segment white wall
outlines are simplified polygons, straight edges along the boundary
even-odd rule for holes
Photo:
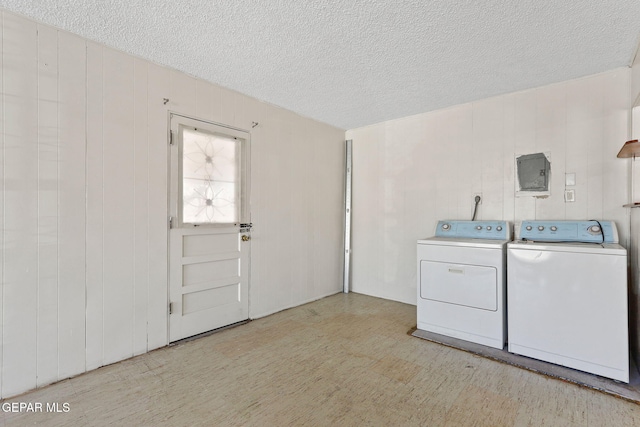
[[[6,397],[167,345],[167,125],[169,110],[249,130],[252,148],[252,255],[249,316],[257,317],[341,291],[341,276],[344,145],[344,131],[304,118],[282,109],[17,16],[2,11],[2,31],[0,127],[0,223],[1,273],[0,296],[0,397]]]
[[[630,265],[630,276],[631,276],[629,297],[630,311],[630,329],[631,347],[632,355],[635,359],[636,366],[640,366],[640,252],[640,208],[634,208],[629,210],[631,211],[631,244],[629,249]],[[632,122],[630,139],[640,139],[640,54],[640,46],[631,69],[631,82],[630,101],[632,109]],[[640,160],[635,159],[627,160],[630,164],[632,173],[630,178],[632,182],[633,192],[629,202],[640,202]]]
[[[354,291],[416,305],[416,240],[433,235],[436,223],[440,219],[472,219],[475,193],[483,194],[477,219],[514,220],[533,219],[608,219],[616,221],[622,244],[629,247],[629,210],[621,207],[628,201],[628,162],[615,156],[628,135],[630,69],[624,68],[597,75],[497,97],[347,131],[347,139],[353,139],[353,253],[352,282]],[[551,196],[546,199],[514,196],[514,156],[535,152],[551,152]],[[565,173],[576,173],[575,203],[564,203]]]

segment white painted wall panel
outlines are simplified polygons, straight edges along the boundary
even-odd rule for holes
[[[236,93],[226,88],[219,88],[216,92],[216,100],[217,102],[214,107],[214,114],[215,112],[214,120],[220,123],[235,126]]]
[[[602,218],[603,210],[602,200],[603,192],[603,163],[602,165],[604,147],[603,142],[604,135],[603,130],[603,123],[605,112],[603,108],[604,104],[605,88],[602,80],[602,76],[595,77],[590,87],[590,93],[589,106],[590,120],[587,126],[590,131],[583,142],[587,152],[587,219]]]
[[[170,73],[168,69],[149,63],[147,71],[147,100],[148,128],[147,133],[149,154],[148,161],[148,174],[149,178],[148,191],[149,215],[148,219],[149,235],[149,271],[148,327],[147,345],[148,351],[168,344],[168,295],[167,272],[168,247],[167,222],[168,194],[167,190],[168,152],[168,105],[164,104],[163,98],[169,98]]]
[[[584,142],[592,137],[589,122],[592,118],[590,111],[590,88],[593,79],[581,79],[572,81],[567,84],[567,105],[566,154],[565,162],[566,172],[575,174],[576,184],[565,188],[575,190],[575,202],[567,203],[565,211],[568,218],[587,219],[587,204],[588,200],[587,183],[587,161],[588,151]],[[559,178],[565,183],[565,176]]]
[[[250,301],[252,317],[260,317],[276,311],[340,291],[342,266],[342,221],[344,165],[344,132],[318,123],[311,125],[311,121],[276,107],[265,105],[263,118],[243,118],[261,123],[252,131],[252,220],[254,227],[252,234],[252,252]],[[307,281],[309,276],[293,266],[300,263],[308,265],[310,256],[314,259],[314,270],[322,272],[313,279],[320,284],[317,288]],[[301,177],[296,176],[296,170],[301,171],[300,164],[305,164],[305,159],[314,155],[317,143],[321,145],[322,154],[312,160],[314,170]],[[300,235],[307,240],[307,245],[299,244],[298,239]],[[318,218],[313,224],[308,223],[311,217]]]
[[[447,121],[447,115],[450,114],[450,110],[442,110],[434,114],[430,121],[432,141],[439,143],[430,144],[431,150],[431,154],[438,162],[437,169],[441,172],[433,176],[436,182],[435,201],[436,216],[443,218],[451,218],[457,215],[457,209],[455,213],[451,212],[449,183],[452,179],[455,155],[448,147],[448,127],[439,125]],[[385,212],[391,211],[392,209],[384,198],[383,203],[385,207]],[[386,142],[383,146],[386,153],[393,149]],[[387,187],[383,196],[394,190]],[[474,150],[474,157],[478,158],[479,154]],[[387,224],[392,221],[386,219],[382,223]],[[386,169],[390,167],[385,159]],[[382,176],[382,180],[386,181],[386,177]],[[387,138],[391,137],[388,132]],[[392,131],[389,128],[387,132]]]
[[[58,257],[59,273],[58,296],[58,331],[59,377],[65,378],[85,371],[86,360],[85,349],[86,324],[85,326],[86,306],[85,286],[86,274],[86,249],[85,245],[86,231],[86,191],[85,187],[86,175],[86,86],[77,84],[86,80],[86,44],[81,38],[64,33],[59,33],[59,84],[59,119],[58,132],[59,136],[58,211],[59,216]]]
[[[408,279],[399,273],[405,270],[406,259],[397,255],[403,250],[404,242],[409,238],[406,227],[398,227],[399,223],[406,223],[406,216],[409,194],[407,190],[408,181],[413,165],[408,159],[411,158],[411,145],[404,143],[414,135],[418,127],[413,117],[409,117],[387,125],[386,134],[393,142],[385,146],[386,150],[382,158],[385,171],[383,186],[383,197],[384,203],[382,209],[391,215],[383,222],[381,239],[385,252],[393,253],[392,258],[381,258],[383,265],[381,278],[384,282],[395,281],[403,286],[398,289],[405,289],[410,292],[406,285]],[[447,209],[451,209],[455,206],[454,199],[447,192],[441,193]],[[379,296],[389,298],[387,287],[381,287]],[[400,162],[399,159],[407,159],[406,162]]]
[[[621,207],[626,201],[628,192],[627,165],[615,156],[624,139],[628,124],[626,111],[630,73],[629,69],[618,69],[591,77],[498,97],[349,131],[346,136],[354,141],[354,179],[353,290],[415,304],[415,241],[433,234],[436,223],[441,219],[470,219],[473,211],[473,195],[482,192],[483,199],[479,209],[478,219],[502,219],[512,221],[527,219],[610,219],[617,222],[622,243],[628,247],[629,223],[626,211]],[[515,156],[541,151],[551,153],[551,196],[547,198],[515,197]],[[565,175],[568,171],[576,174],[576,204],[564,203]],[[412,194],[422,194],[427,202],[423,204],[408,201]],[[417,156],[421,158],[421,165],[411,170]],[[423,127],[420,133],[414,131],[416,121]]]
[[[478,208],[477,219],[490,220],[498,218],[502,215],[504,175],[504,162],[502,148],[504,135],[503,130],[503,124],[504,114],[503,110],[504,98],[493,98],[473,104],[473,140],[476,151],[474,160],[480,167],[476,175],[469,176],[469,184],[473,183],[477,176],[480,176],[482,199],[482,203]],[[472,213],[468,210],[458,217],[471,219]],[[468,194],[466,201],[474,202],[474,194]]]
[[[149,277],[149,196],[149,149],[147,137],[148,129],[148,83],[147,62],[136,58],[134,64],[134,131],[133,135],[134,173],[134,277],[133,332],[133,354],[138,355],[147,352],[147,333]]]
[[[352,235],[351,278],[353,291],[378,296],[381,291],[381,281],[380,276],[383,271],[379,268],[367,268],[371,265],[380,266],[382,260],[379,256],[383,253],[382,226],[384,215],[380,213],[383,201],[380,193],[383,171],[380,156],[386,128],[383,124],[362,128],[357,135],[361,142],[352,153],[353,172],[352,177],[352,218],[359,218],[352,221]],[[345,139],[351,139],[352,135],[348,131]],[[435,195],[434,187],[431,195]]]
[[[222,89],[221,87],[214,85],[211,86],[209,95],[211,108],[210,110],[211,112],[209,118],[212,121],[216,123],[223,123],[222,115],[223,107],[221,103],[221,97],[220,93]]]
[[[103,156],[103,47],[94,43],[87,43],[87,124],[86,189],[87,195],[86,220],[86,369],[94,369],[104,364],[104,347],[103,343],[104,325],[104,316],[103,297],[104,281],[103,242],[104,212],[103,177],[104,173]]]
[[[301,117],[282,109],[45,26],[3,12],[3,51],[0,57],[2,82],[1,124],[3,197],[0,201],[2,251],[0,295],[0,399],[168,344],[167,224],[168,114],[169,110],[244,129],[252,134],[252,253],[250,299],[250,317],[258,317],[341,291],[344,157],[344,131]]]
[[[473,209],[475,204],[474,199],[475,194],[481,192],[482,188],[477,188],[478,184],[474,178],[474,172],[477,168],[476,164],[477,160],[474,156],[473,148],[474,144],[473,137],[473,123],[471,119],[473,111],[470,104],[467,104],[456,109],[455,119],[450,130],[451,140],[455,145],[456,153],[456,169],[459,179],[453,179],[454,193],[457,197],[457,207],[458,216],[471,218],[473,214]],[[480,205],[478,212],[478,218],[483,212]],[[425,237],[433,230],[425,230]]]
[[[210,121],[213,114],[213,104],[212,100],[214,91],[213,90],[213,86],[209,83],[202,80],[196,80],[196,91],[195,95],[196,99],[196,117],[205,118],[209,118]]]
[[[630,102],[630,105],[640,105],[640,43],[639,43],[634,57],[632,66]]]
[[[235,93],[234,107],[234,115],[233,122],[235,127],[242,129],[252,131],[252,122],[260,122],[256,116],[256,107],[257,101],[245,95],[239,93]]]
[[[3,301],[4,289],[4,256],[5,250],[4,237],[5,233],[4,208],[4,197],[0,197],[0,278],[3,278],[0,281],[0,342],[4,342],[3,338],[4,320],[4,305]],[[5,131],[4,118],[4,101],[5,99],[3,87],[4,78],[3,77],[4,72],[3,61],[3,52],[0,52],[0,146],[0,189],[5,192],[4,166],[5,152],[4,135]],[[2,396],[3,384],[3,350],[0,350],[0,397]],[[4,13],[0,13],[0,46],[3,46]]]
[[[58,246],[58,180],[59,166],[58,150],[58,35],[56,30],[45,26],[38,26],[38,202],[38,293],[37,356],[38,360],[37,373],[37,385],[42,386],[58,379]]]
[[[310,212],[307,208],[313,195],[309,190],[311,182],[309,164],[313,152],[311,146],[305,143],[305,130],[309,128],[309,124],[302,120],[295,123],[291,126],[289,153],[291,158],[298,160],[291,163],[286,181],[295,183],[289,196],[291,201],[287,204],[291,207],[289,211],[292,229],[297,230],[288,240],[289,250],[295,253],[304,253],[309,244],[309,235],[312,229],[308,216]],[[296,264],[290,265],[289,271],[291,276],[288,281],[291,285],[290,293],[292,301],[287,304],[301,300],[308,294],[308,287],[311,283],[306,281],[306,272],[309,268],[307,256],[300,258]],[[238,96],[237,101],[242,101]]]
[[[170,76],[171,77],[170,92],[168,105],[171,111],[179,112],[182,114],[193,116],[197,116],[198,109],[197,108],[198,99],[197,97],[198,81],[196,78],[189,76],[177,71],[171,71]]]
[[[133,355],[132,345],[133,341],[134,263],[135,228],[134,223],[135,201],[134,182],[134,97],[134,58],[119,52],[105,48],[103,52],[103,88],[104,121],[103,126],[103,169],[104,221],[103,225],[104,273],[103,301],[104,307],[104,363],[112,363]]]
[[[616,157],[624,141],[628,140],[629,111],[630,97],[615,96],[619,93],[626,93],[630,85],[630,76],[626,69],[606,74],[603,80],[605,89],[603,107],[605,114],[603,121],[603,147],[602,151],[603,173],[603,218],[611,218],[622,224],[629,225],[630,210],[621,208],[621,204],[626,204],[629,199],[629,161]],[[629,230],[627,226],[621,236],[621,243],[629,249]]]
[[[278,128],[278,145],[272,148],[274,155],[270,156],[273,173],[271,192],[272,191],[274,215],[271,219],[273,225],[272,229],[273,233],[271,237],[275,252],[281,254],[289,253],[293,254],[295,250],[292,245],[297,233],[301,231],[289,226],[293,224],[293,215],[290,203],[297,192],[299,183],[290,181],[293,176],[291,172],[295,161],[290,154],[292,150],[292,127],[285,125],[288,123],[287,116],[288,112],[279,108],[275,116],[275,121]],[[281,268],[282,259],[277,262],[271,262],[271,271],[274,279],[273,284],[277,283],[286,284],[286,286],[273,286],[272,290],[274,297],[273,303],[279,306],[289,306],[291,302],[292,272],[290,268]]]
[[[515,218],[515,162],[514,158],[515,148],[515,142],[514,138],[515,132],[515,100],[514,96],[503,96],[503,114],[502,123],[503,131],[502,135],[503,143],[502,147],[503,167],[503,211],[502,218]]]
[[[512,155],[512,161],[514,164],[514,174],[516,173],[515,168],[515,160],[517,156],[538,152],[536,145],[536,99],[531,93],[525,92],[506,96],[513,96],[514,106],[514,121],[515,133],[511,134],[514,140],[515,149]],[[514,197],[514,218],[530,219],[535,218],[536,212],[536,203],[537,199],[530,197]],[[517,175],[514,179],[514,186],[511,191],[515,192],[515,188],[517,184]]]
[[[630,213],[631,217],[630,222],[630,255],[629,253],[631,275],[630,296],[630,332],[631,340],[630,344],[631,352],[637,367],[640,362],[640,251],[640,209],[632,208]],[[630,132],[630,139],[640,139],[640,56],[636,54],[631,75],[631,90],[629,104],[632,108]],[[629,202],[635,202],[640,200],[640,166],[636,159],[628,160],[630,171],[630,180],[633,190]]]
[[[38,120],[37,27],[33,22],[5,13],[3,28],[4,153],[4,216],[3,317],[3,338],[2,395],[18,394],[37,385],[38,251]]]
[[[566,85],[554,85],[541,88],[535,91],[536,112],[535,116],[536,124],[536,136],[535,147],[538,152],[550,153],[551,159],[551,177],[549,189],[552,197],[536,199],[536,218],[565,218],[564,187],[565,148],[566,140]]]

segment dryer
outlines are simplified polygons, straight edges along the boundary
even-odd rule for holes
[[[627,281],[627,252],[618,242],[617,229],[613,221],[524,221],[516,227],[516,240],[508,245],[508,352],[519,354],[625,382],[629,381]]]
[[[503,350],[506,336],[505,315],[506,243],[511,240],[511,227],[507,221],[438,221],[435,236],[417,241],[418,286],[417,305],[417,328],[423,330],[497,348]]]

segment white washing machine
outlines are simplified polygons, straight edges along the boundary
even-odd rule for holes
[[[516,226],[516,240],[508,245],[508,351],[514,353],[580,370],[625,382],[629,381],[628,317],[627,294],[627,251],[619,244],[615,223],[608,221],[524,221]]]
[[[470,341],[503,350],[506,336],[505,315],[506,243],[511,240],[511,227],[507,221],[438,221],[435,236],[417,242],[418,281],[417,316],[417,329]]]

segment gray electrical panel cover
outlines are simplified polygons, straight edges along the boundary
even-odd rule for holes
[[[549,192],[550,165],[549,161],[544,153],[527,154],[516,158],[519,191],[530,192]]]

